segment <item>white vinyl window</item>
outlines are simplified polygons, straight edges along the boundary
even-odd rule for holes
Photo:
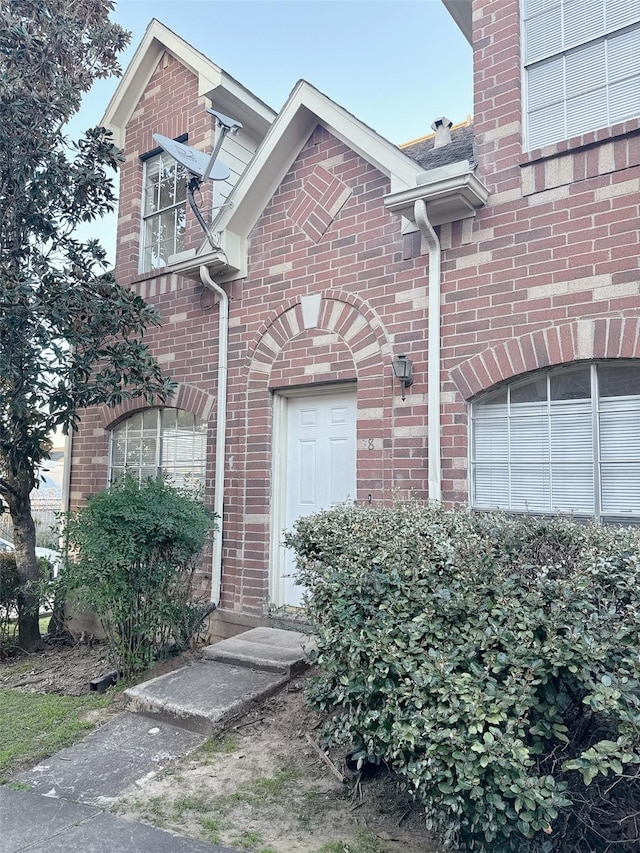
[[[526,142],[529,150],[640,116],[640,0],[522,0],[523,14],[523,55],[525,79]]]
[[[183,250],[186,215],[186,182],[184,169],[167,153],[161,152],[144,160],[143,220],[141,268],[142,273],[167,266],[169,257]]]
[[[113,482],[126,473],[134,475],[141,481],[148,477],[154,477],[163,471],[169,475],[175,485],[204,485],[206,468],[206,449],[207,425],[186,410],[168,408],[163,409],[149,409],[138,412],[116,426],[111,433],[109,481]]]
[[[500,508],[512,511],[551,513],[563,512],[605,520],[640,521],[640,362],[604,362],[596,364],[579,364],[532,374],[486,395],[472,405],[471,465],[472,471],[472,505],[476,508]]]

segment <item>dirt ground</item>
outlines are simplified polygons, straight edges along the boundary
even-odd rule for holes
[[[347,769],[342,751],[334,751],[324,756],[318,745],[322,720],[304,701],[304,676],[229,727],[225,733],[133,789],[124,791],[113,809],[122,815],[199,839],[260,853],[438,853],[439,849],[425,832],[419,808],[398,787],[393,777],[383,771],[364,777]],[[80,696],[89,692],[89,681],[110,669],[102,645],[50,648],[38,654],[0,662],[0,687]],[[98,725],[126,705],[123,693],[115,693],[110,708],[94,720]],[[185,662],[184,658],[158,664],[152,675],[158,675]]]

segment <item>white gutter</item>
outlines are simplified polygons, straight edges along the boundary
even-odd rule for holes
[[[428,284],[428,364],[427,368],[428,394],[428,488],[429,501],[441,502],[442,497],[441,478],[441,422],[440,399],[441,337],[440,305],[441,283],[441,249],[439,240],[427,214],[426,204],[423,199],[416,199],[414,206],[415,221],[427,243],[429,255]]]
[[[227,401],[228,343],[229,300],[225,291],[212,279],[206,266],[200,265],[199,270],[201,283],[216,295],[219,305],[219,331],[217,392],[217,420],[215,462],[216,468],[214,488],[214,510],[216,514],[218,527],[215,534],[213,548],[211,600],[217,607],[220,603],[222,574],[222,554],[226,437]]]

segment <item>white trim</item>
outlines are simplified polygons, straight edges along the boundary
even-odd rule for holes
[[[414,188],[423,167],[355,117],[305,81],[299,81],[245,171],[227,200],[228,204],[219,214],[212,225],[212,230],[220,236],[221,247],[228,257],[230,272],[220,279],[243,277],[247,275],[247,254],[249,234],[301,150],[317,126],[321,126],[389,178],[392,193]]]
[[[286,465],[288,397],[285,393],[276,392],[272,396],[272,461],[270,507],[269,592],[269,602],[278,607],[282,606],[284,601],[284,569],[285,557],[282,536],[286,511]]]
[[[276,115],[274,111],[211,61],[168,28],[154,18],[148,26],[142,40],[124,73],[105,111],[101,124],[112,131],[115,143],[120,149],[124,147],[125,129],[163,53],[168,52],[193,73],[198,78],[198,96],[212,98],[220,109],[236,118],[262,138]]]

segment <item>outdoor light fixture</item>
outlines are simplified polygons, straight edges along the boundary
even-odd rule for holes
[[[399,354],[392,362],[395,377],[400,380],[402,388],[402,399],[404,402],[406,388],[410,387],[413,383],[413,362],[404,354]]]

